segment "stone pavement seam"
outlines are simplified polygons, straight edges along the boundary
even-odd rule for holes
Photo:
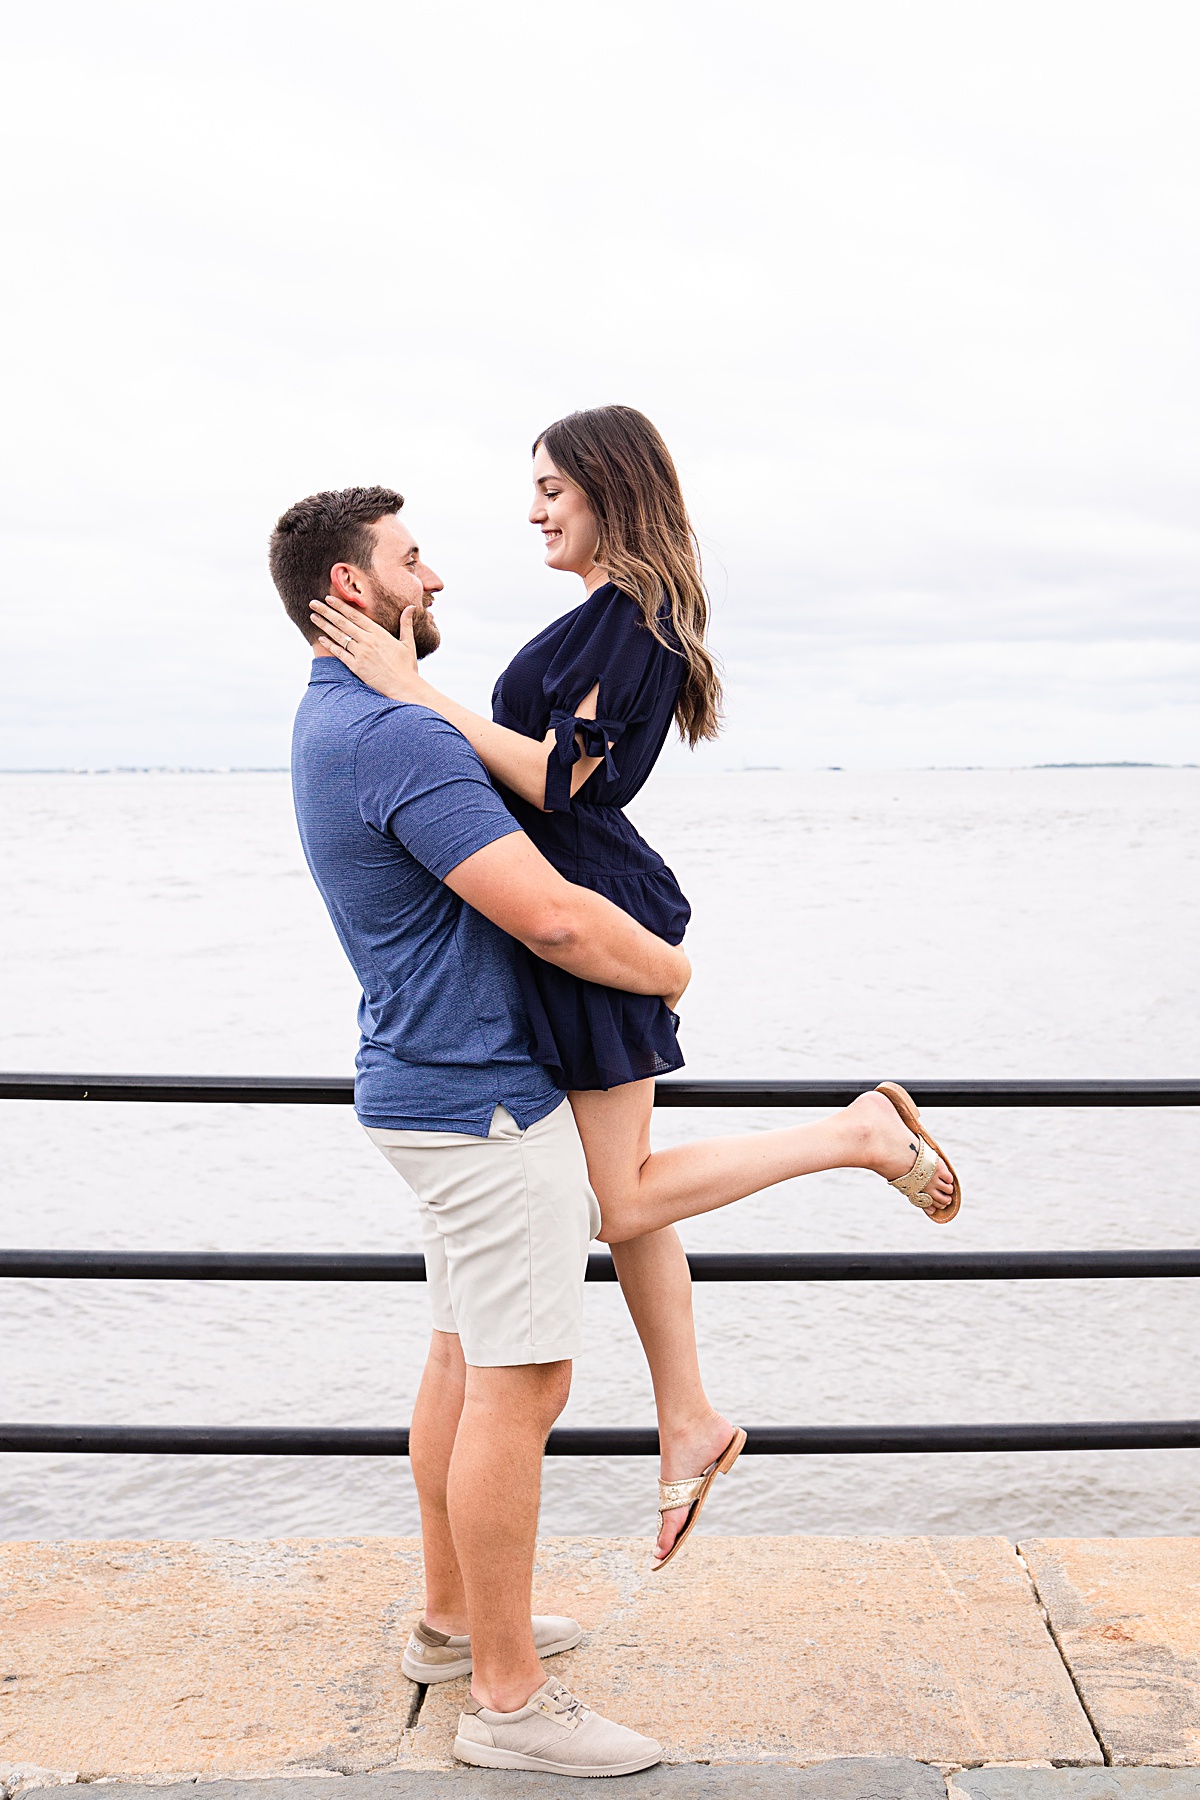
[[[1200,1534],[1185,1538],[1027,1539],[1022,1547],[1076,1676],[1096,1720],[1114,1767],[1181,1767],[1200,1770]],[[1200,1773],[1191,1777],[1200,1800]]]
[[[404,1729],[410,1731],[415,1727],[428,1692],[428,1684],[413,1684],[414,1689]]]
[[[1023,1554],[1020,1542],[1014,1544],[1014,1553],[1028,1580],[1035,1602],[1076,1696],[1080,1707],[1096,1740],[1106,1766],[1111,1766],[1113,1761],[1109,1746],[1105,1741],[1084,1695],[1049,1609],[1044,1603],[1032,1569]]]

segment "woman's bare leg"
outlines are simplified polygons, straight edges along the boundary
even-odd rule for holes
[[[909,1170],[917,1148],[888,1099],[871,1092],[825,1121],[761,1134],[706,1140],[660,1152],[651,1152],[650,1127],[654,1083],[648,1080],[605,1091],[580,1091],[570,1096],[602,1217],[601,1239],[610,1243],[622,1289],[650,1367],[659,1424],[662,1477],[669,1481],[699,1474],[716,1459],[733,1434],[729,1421],[712,1407],[703,1387],[695,1339],[690,1273],[673,1221],[714,1210],[783,1180],[835,1167],[863,1167],[893,1178]],[[686,1507],[667,1512],[656,1548],[664,1556],[686,1520]],[[949,1173],[941,1163],[937,1188],[948,1206],[953,1193]]]
[[[705,1391],[700,1370],[693,1317],[691,1278],[684,1249],[674,1228],[669,1228],[613,1245],[612,1250],[624,1297],[644,1349],[653,1384],[660,1437],[660,1471],[664,1481],[680,1480],[699,1474],[720,1456],[733,1434],[733,1425],[712,1406]],[[660,1558],[666,1555],[686,1521],[687,1507],[665,1511],[656,1549]]]
[[[664,1481],[683,1479],[700,1473],[720,1455],[733,1433],[732,1424],[711,1405],[703,1385],[695,1337],[691,1279],[683,1247],[673,1227],[613,1244],[613,1256],[624,1297],[645,1352],[653,1384],[659,1429],[661,1474]],[[627,1094],[631,1124],[635,1110],[638,1148],[649,1157],[653,1082],[640,1082],[616,1091]],[[656,1548],[660,1557],[667,1553],[686,1520],[687,1507],[666,1512]],[[595,1146],[590,1150],[583,1122],[580,1127],[590,1171],[599,1160]],[[586,1106],[589,1095],[571,1095],[578,1121]],[[604,1194],[596,1188],[604,1216]]]
[[[756,1134],[709,1139],[650,1153],[649,1116],[653,1084],[647,1080],[608,1090],[574,1093],[571,1097],[603,1219],[601,1238],[611,1244],[659,1231],[671,1224],[718,1209],[790,1178],[837,1168],[863,1168],[893,1179],[909,1171],[917,1152],[915,1141],[888,1098],[873,1091],[861,1095],[844,1109],[819,1121]],[[954,1184],[942,1161],[929,1190],[949,1207]]]

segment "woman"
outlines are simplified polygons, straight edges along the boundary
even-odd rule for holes
[[[313,606],[323,645],[377,691],[440,713],[467,736],[529,837],[566,878],[601,892],[669,943],[681,942],[691,911],[671,872],[620,810],[645,784],[673,722],[690,746],[718,735],[721,695],[715,664],[705,644],[708,610],[698,551],[671,456],[654,426],[634,408],[607,407],[571,415],[548,428],[534,446],[532,522],[544,533],[546,565],[582,579],[585,599],[520,650],[496,684],[490,722],[435,691],[419,673],[409,614],[398,641],[354,608],[332,597]],[[731,1468],[746,1439],[707,1400],[697,1358],[687,1261],[672,1221],[718,1207],[790,1177],[837,1165],[875,1168],[940,1223],[956,1216],[960,1200],[957,1178],[917,1129],[915,1110],[903,1090],[886,1088],[861,1097],[834,1120],[746,1137],[709,1140],[652,1154],[649,1134],[654,1077],[682,1067],[674,1015],[663,1001],[581,982],[519,947],[519,968],[539,1061],[568,1089],[620,1282],[649,1362],[658,1414],[662,1468],[654,1568],[662,1568],[692,1530],[714,1476]]]

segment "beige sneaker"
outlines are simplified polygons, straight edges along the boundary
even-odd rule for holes
[[[447,1635],[422,1623],[415,1625],[402,1661],[402,1673],[415,1683],[434,1684],[470,1674],[473,1668],[469,1635]],[[583,1637],[582,1627],[573,1619],[561,1616],[534,1616],[531,1620],[535,1647],[540,1658],[552,1656],[576,1647]]]
[[[657,1742],[596,1714],[551,1676],[534,1694],[523,1708],[511,1713],[489,1711],[472,1698],[460,1717],[453,1753],[458,1760],[479,1766],[584,1777],[605,1777],[633,1773],[661,1762],[664,1750]]]

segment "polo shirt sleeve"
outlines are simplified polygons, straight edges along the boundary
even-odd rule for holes
[[[439,881],[461,863],[492,842],[522,829],[497,795],[478,756],[455,726],[426,708],[398,704],[374,716],[364,727],[356,749],[355,778],[359,810],[364,823],[396,840]]]

